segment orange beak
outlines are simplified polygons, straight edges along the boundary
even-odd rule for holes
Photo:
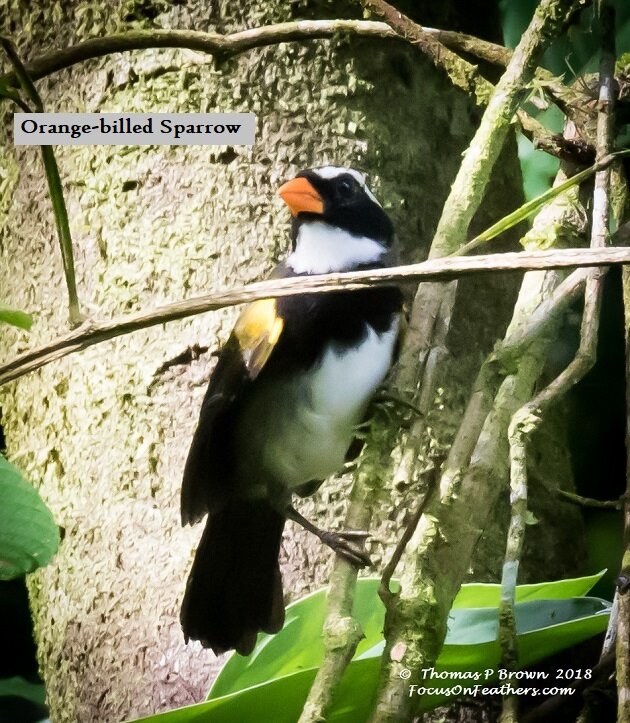
[[[324,204],[320,195],[308,180],[303,177],[297,177],[287,182],[281,186],[278,192],[281,197],[287,205],[294,216],[301,212],[310,212],[318,214],[322,214],[324,209]]]

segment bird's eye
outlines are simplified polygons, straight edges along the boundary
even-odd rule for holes
[[[349,180],[343,179],[338,183],[338,190],[340,195],[344,198],[350,198],[353,194],[353,185]]]

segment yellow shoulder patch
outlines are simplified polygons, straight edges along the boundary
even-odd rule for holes
[[[262,299],[249,304],[237,319],[233,333],[238,341],[244,363],[252,380],[257,376],[264,366],[280,336],[284,325],[283,318],[277,315],[275,299]]]

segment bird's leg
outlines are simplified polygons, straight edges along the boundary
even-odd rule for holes
[[[322,543],[330,547],[334,551],[358,567],[374,566],[366,552],[351,543],[354,540],[363,541],[370,535],[366,531],[349,531],[333,532],[321,530],[299,513],[292,505],[288,505],[286,511],[287,517],[318,537]]]

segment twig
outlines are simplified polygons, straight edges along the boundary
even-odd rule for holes
[[[373,402],[377,403],[381,402],[385,403],[390,402],[403,407],[407,409],[417,416],[424,416],[424,412],[415,404],[408,399],[401,396],[390,391],[380,391],[373,398]]]
[[[225,35],[216,33],[187,30],[156,29],[150,30],[137,30],[96,38],[91,38],[75,45],[48,53],[26,64],[26,71],[34,81],[85,61],[115,53],[155,48],[186,49],[204,53],[222,60],[259,48],[286,42],[331,38],[348,34],[369,37],[397,39],[396,34],[386,23],[349,20],[315,20],[283,23],[245,30]],[[17,84],[15,74],[8,74],[0,77],[0,82],[11,86]]]
[[[532,434],[541,424],[545,410],[586,375],[596,361],[599,315],[601,303],[602,277],[599,271],[591,271],[586,282],[585,301],[578,352],[567,368],[533,399],[515,413],[509,426],[511,503],[512,509],[501,584],[501,601],[499,615],[499,635],[502,653],[501,667],[512,672],[518,667],[517,634],[514,613],[514,600],[520,558],[525,532],[527,505],[527,443]],[[600,103],[597,132],[597,155],[599,160],[610,153],[613,141],[612,124],[614,65],[614,22],[603,24],[602,58],[600,64]],[[606,168],[598,171],[595,177],[591,239],[591,249],[604,248],[608,239],[609,195],[610,171]],[[518,697],[509,694],[503,701],[501,723],[516,723],[518,716]]]
[[[404,681],[399,674],[403,667],[413,670],[436,658],[443,641],[450,604],[465,572],[456,562],[457,579],[445,582],[445,572],[427,558],[443,545],[443,533],[435,519],[419,526],[413,538],[415,555],[408,555],[403,575],[410,590],[401,593],[386,614],[387,637],[378,699],[371,723],[409,719],[413,702],[409,699]],[[538,59],[551,38],[561,30],[578,3],[570,0],[543,0],[490,99],[479,128],[466,153],[442,213],[430,252],[430,258],[448,255],[464,245],[470,223],[480,204],[493,167],[509,131],[511,121],[525,92],[525,86],[533,76]],[[400,372],[396,380],[402,390],[415,387],[417,360],[425,360],[425,366],[418,393],[419,400],[433,399],[441,368],[441,348],[448,332],[455,298],[455,284],[440,288],[433,285],[420,287],[414,302],[408,340],[401,355]],[[462,478],[452,479],[453,484],[445,483],[444,475],[440,485],[440,504],[432,505],[432,515],[423,515],[423,520],[436,513],[447,530],[453,519],[451,506]],[[396,29],[402,15],[381,0],[362,0],[364,5],[387,10],[387,18]],[[408,437],[417,439],[418,420]],[[409,19],[403,32],[414,33]],[[404,650],[403,655],[392,656],[392,650]],[[468,559],[473,549],[461,553]],[[412,587],[416,598],[409,599]],[[413,474],[413,461],[408,468]]]
[[[374,286],[388,286],[392,281],[408,282],[446,280],[471,274],[489,272],[630,264],[630,246],[606,249],[574,249],[496,254],[436,259],[417,264],[381,269],[264,281],[222,292],[213,293],[100,322],[89,321],[77,329],[46,344],[21,354],[0,367],[0,385],[33,371],[51,362],[104,341],[142,329],[202,313],[266,298],[277,298],[299,293],[328,293],[341,290],[359,290]]]
[[[61,181],[54,153],[52,147],[44,145],[41,149],[44,167],[54,214],[62,257],[65,277],[69,300],[69,318],[71,327],[76,327],[84,320],[80,310],[76,285],[72,241],[68,218]],[[42,101],[27,71],[22,63],[12,42],[7,38],[0,36],[0,43],[5,51],[13,67],[18,81],[22,89],[33,105],[36,112],[43,113],[44,109]],[[20,103],[20,107],[25,107]]]
[[[246,30],[227,35],[185,30],[139,30],[90,39],[76,45],[46,54],[26,65],[25,70],[31,79],[37,80],[81,62],[114,53],[153,48],[172,48],[187,49],[205,53],[222,61],[257,48],[288,42],[332,38],[345,35],[401,40],[405,40],[386,23],[354,20],[314,20],[284,23]],[[415,26],[432,48],[442,45],[442,54],[447,49],[468,53],[493,64],[506,65],[513,54],[510,49],[462,33]],[[557,157],[568,157],[578,162],[588,162],[588,153],[580,144],[570,141],[560,142],[557,135],[549,133],[540,123],[523,111],[519,111],[518,118],[524,134],[539,148]],[[479,89],[478,100],[484,103],[492,91],[492,84],[478,76]],[[461,59],[460,66],[464,77],[477,76],[476,67]],[[10,87],[18,82],[15,73],[0,77],[0,83]],[[546,84],[562,85],[549,74],[539,70]],[[560,96],[569,92],[563,85],[557,92]],[[450,59],[455,63],[455,56]]]
[[[580,506],[597,509],[609,509],[620,510],[622,507],[622,502],[619,500],[599,500],[582,496],[562,489],[557,489],[556,494],[567,501]]]
[[[519,109],[517,116],[522,132],[532,143],[535,149],[541,150],[562,160],[584,164],[592,164],[595,158],[595,149],[590,143],[581,139],[569,139],[559,133],[551,133],[537,119]]]
[[[253,49],[286,42],[333,38],[344,34],[378,38],[401,39],[387,23],[361,20],[332,20],[303,20],[260,27],[225,35],[221,34],[186,30],[137,30],[96,38],[92,38],[70,47],[50,52],[28,63],[25,67],[28,74],[35,81],[84,61],[114,53],[153,48],[173,48],[188,49],[224,58],[233,57]],[[513,52],[508,48],[461,33],[424,27],[423,31],[450,49],[468,53],[493,64],[507,65]],[[0,77],[0,83],[5,83],[9,86],[16,85],[17,79],[13,73]]]
[[[363,635],[360,625],[352,615],[358,568],[337,555],[329,584],[326,618],[323,627],[324,655],[300,717],[298,723],[319,723],[325,719],[338,684],[347,666],[350,662]],[[382,468],[385,458],[389,457],[389,445],[382,439],[380,444],[369,444],[364,450],[358,461],[344,528],[364,530],[369,529],[375,502],[378,496],[380,484],[378,472]],[[378,425],[378,428],[385,429],[387,425]],[[372,426],[377,425],[377,420],[373,419]]]
[[[367,9],[374,12],[384,19],[388,25],[392,27],[399,36],[416,46],[431,59],[435,66],[444,70],[453,84],[476,98],[478,105],[485,105],[490,98],[493,88],[492,84],[480,74],[477,67],[465,61],[453,52],[447,49],[433,34],[425,32],[423,28],[383,0],[360,0],[361,4]]]
[[[383,571],[379,588],[379,596],[387,608],[391,603],[391,599],[394,594],[390,587],[391,580],[404,552],[416,529],[420,519],[424,513],[431,498],[436,488],[440,475],[440,466],[436,464],[436,467],[429,483],[424,490],[424,494],[416,509],[406,525],[404,531]]]
[[[533,310],[526,326],[519,328],[512,338],[497,344],[490,358],[490,362],[496,362],[504,369],[513,370],[523,350],[527,348],[539,335],[545,331],[551,317],[556,317],[566,310],[570,305],[583,295],[589,270],[579,269],[570,274],[554,291],[550,297]]]

